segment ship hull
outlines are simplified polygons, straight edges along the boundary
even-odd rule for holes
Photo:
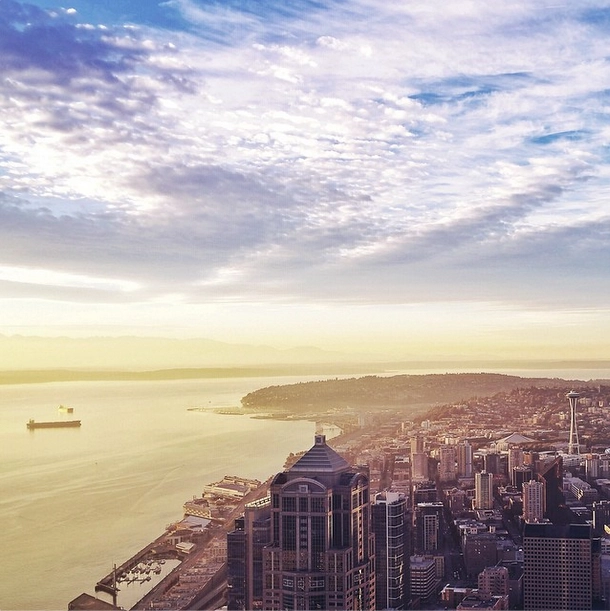
[[[31,420],[26,424],[27,428],[31,430],[41,428],[72,428],[81,426],[81,420],[63,421],[42,422],[38,422]]]

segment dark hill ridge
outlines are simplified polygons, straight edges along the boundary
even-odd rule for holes
[[[454,402],[506,392],[525,387],[564,387],[572,382],[556,378],[529,378],[491,373],[449,373],[445,374],[399,375],[389,377],[367,376],[359,378],[337,379],[266,387],[250,393],[242,398],[242,406],[254,409],[296,411],[323,408],[327,409],[346,407],[401,407]],[[583,381],[574,381],[575,385],[583,386]]]
[[[327,375],[334,375],[351,374],[359,372],[370,372],[372,366],[356,365],[328,364],[315,364],[242,366],[220,367],[179,368],[152,370],[127,370],[109,369],[105,370],[85,369],[52,369],[30,370],[14,370],[0,371],[0,384],[27,384],[57,382],[90,381],[133,381],[178,380],[217,378],[264,377]],[[379,371],[384,371],[383,367],[379,367]]]

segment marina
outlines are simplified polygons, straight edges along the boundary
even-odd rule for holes
[[[95,594],[115,606],[134,609],[154,607],[164,609],[182,608],[183,604],[196,600],[216,605],[222,602],[224,594],[226,543],[225,533],[233,524],[235,519],[243,510],[245,503],[254,501],[266,494],[268,487],[258,480],[226,475],[219,481],[205,485],[201,496],[185,503],[183,518],[167,526],[165,532],[95,584]],[[70,602],[69,608],[78,608],[77,604],[83,593]],[[164,570],[168,563],[172,563],[173,571]],[[132,593],[126,599],[127,591]]]

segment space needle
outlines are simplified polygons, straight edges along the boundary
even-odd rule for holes
[[[581,394],[573,390],[566,394],[570,407],[570,428],[569,441],[567,451],[568,454],[573,455],[580,455],[580,448],[576,420],[576,406]]]

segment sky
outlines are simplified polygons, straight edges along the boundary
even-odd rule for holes
[[[607,2],[402,0],[266,0],[71,1],[0,2],[0,333],[67,337],[130,335],[203,338],[287,347],[301,345],[411,357],[610,358],[610,145],[610,7]]]

